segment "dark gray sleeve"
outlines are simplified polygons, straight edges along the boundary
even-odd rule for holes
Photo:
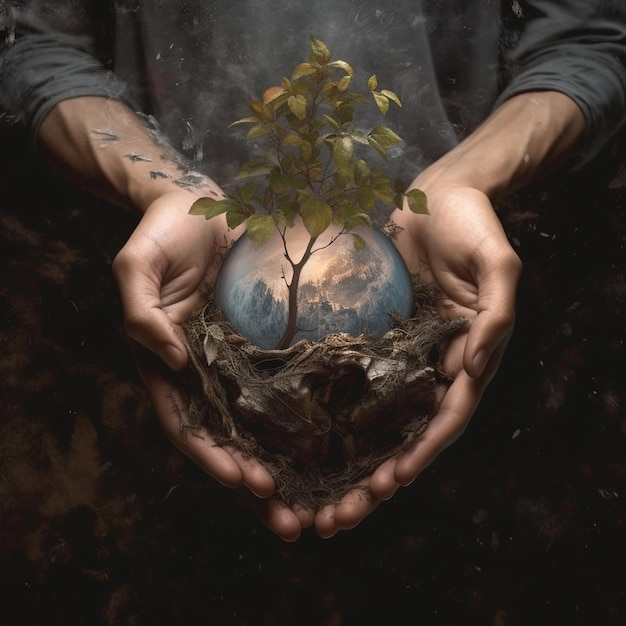
[[[523,5],[533,14],[517,44],[506,59],[513,72],[513,78],[500,96],[497,104],[519,93],[540,90],[554,90],[562,92],[574,100],[583,112],[587,125],[586,141],[576,160],[576,166],[580,166],[593,158],[626,121],[626,0],[530,0]]]
[[[0,111],[11,120],[25,125],[35,135],[41,122],[54,106],[62,100],[84,96],[100,96],[127,101],[124,85],[96,59],[89,35],[65,34],[43,27],[34,21],[23,23],[17,11],[5,16],[2,31],[4,40],[0,46]]]

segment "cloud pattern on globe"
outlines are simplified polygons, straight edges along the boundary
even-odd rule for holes
[[[413,295],[411,278],[402,258],[389,238],[378,229],[363,227],[352,230],[365,240],[367,246],[357,251],[350,233],[342,234],[328,245],[339,230],[330,227],[315,241],[315,252],[303,267],[298,290],[297,332],[291,344],[306,338],[310,342],[319,341],[329,334],[341,332],[356,336],[365,333],[376,336],[382,335],[390,329],[389,312],[393,311],[408,318],[413,312]],[[224,259],[215,288],[214,305],[222,309],[233,327],[254,344],[264,349],[274,349],[284,333],[288,320],[288,283],[292,278],[292,269],[284,254],[283,241],[278,233],[268,242],[257,249],[246,235],[241,237],[233,246]],[[287,230],[287,242],[289,253],[296,262],[301,259],[309,236],[301,224]]]

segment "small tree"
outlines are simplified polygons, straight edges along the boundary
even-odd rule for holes
[[[233,122],[231,126],[251,124],[246,137],[251,140],[263,139],[267,147],[266,151],[243,165],[236,179],[252,178],[227,199],[201,198],[192,205],[190,213],[210,219],[225,212],[229,228],[235,228],[245,222],[247,234],[256,246],[264,245],[277,231],[282,239],[285,258],[292,268],[291,279],[284,278],[288,293],[288,322],[277,349],[287,348],[297,332],[297,298],[301,272],[314,253],[331,245],[340,235],[351,234],[356,249],[362,249],[366,244],[363,238],[352,230],[358,226],[373,227],[370,215],[378,203],[402,207],[405,197],[412,212],[428,213],[425,193],[415,189],[405,193],[403,183],[397,179],[393,184],[380,166],[372,166],[359,154],[373,150],[386,160],[389,149],[403,140],[392,130],[382,124],[366,131],[357,125],[356,107],[373,104],[385,115],[391,103],[402,106],[395,92],[379,88],[376,75],[369,77],[367,93],[350,90],[354,69],[344,60],[332,60],[328,46],[312,35],[310,59],[296,66],[290,79],[284,77],[280,85],[268,88],[261,99],[249,102],[251,115]],[[309,235],[303,256],[296,263],[287,246],[287,233],[299,216]],[[316,246],[319,237],[332,224],[339,228],[328,243]]]

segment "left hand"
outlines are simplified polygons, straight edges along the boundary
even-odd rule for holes
[[[410,271],[418,273],[426,280],[436,282],[445,296],[440,303],[442,314],[469,319],[467,327],[450,341],[444,354],[443,369],[455,378],[449,388],[439,388],[439,407],[424,434],[403,453],[386,461],[354,491],[350,493],[338,504],[325,507],[316,513],[315,524],[317,532],[323,537],[330,537],[339,530],[354,527],[383,500],[390,498],[400,486],[410,484],[438,455],[464,432],[487,385],[496,372],[513,329],[517,283],[522,266],[508,242],[498,219],[487,197],[476,189],[454,186],[432,186],[428,190],[430,215],[424,216],[397,211],[392,218],[401,228],[396,243]]]

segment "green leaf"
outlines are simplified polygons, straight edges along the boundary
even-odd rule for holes
[[[336,138],[333,142],[333,148],[332,155],[334,164],[338,171],[343,171],[351,165],[352,159],[354,152],[354,145],[352,139],[347,135],[343,135]]]
[[[205,197],[196,200],[191,206],[187,214],[196,215],[200,215],[205,216],[208,210],[212,210],[213,205],[218,202],[216,199]]]
[[[361,236],[355,233],[350,233],[353,239],[353,243],[355,250],[360,251],[366,248],[367,246],[365,239]]]
[[[293,177],[282,171],[279,167],[275,167],[270,173],[269,180],[269,185],[272,191],[276,193],[281,193],[288,190],[293,187]]]
[[[385,159],[387,158],[387,150],[376,141],[373,137],[369,136],[368,137],[368,144],[374,149]]]
[[[246,117],[233,121],[229,126],[229,127],[233,127],[241,124],[252,123],[258,123],[262,120],[256,117]]]
[[[368,80],[368,88],[371,92],[377,89],[378,83],[376,75],[374,74],[373,76],[372,74]]]
[[[312,59],[321,64],[325,64],[329,62],[330,58],[330,52],[326,45],[323,42],[313,35],[311,35],[311,45]]]
[[[364,212],[358,205],[351,204],[342,207],[334,213],[333,221],[334,223],[343,225],[348,230],[358,226],[373,227],[372,221],[368,214]]]
[[[272,113],[260,100],[253,99],[249,103],[249,107],[254,116],[260,121],[271,122],[273,118]]]
[[[393,202],[395,195],[393,192],[389,183],[384,181],[372,181],[372,190],[377,198],[384,202],[389,204]]]
[[[384,148],[388,148],[393,146],[402,141],[402,139],[393,131],[390,128],[382,126],[377,126],[370,131],[369,136],[372,139],[380,146]]]
[[[338,122],[331,116],[327,114],[323,114],[323,116],[322,116],[334,130],[339,130],[340,126]]]
[[[276,228],[274,220],[271,215],[255,213],[248,218],[246,228],[247,233],[255,247],[260,247],[269,240],[276,231]]]
[[[429,214],[427,199],[426,194],[422,190],[418,189],[413,189],[405,193],[407,199],[409,208],[413,213],[422,214]]]
[[[368,145],[368,139],[364,132],[363,132],[359,130],[355,130],[348,133],[351,138],[355,141],[359,143],[364,145]]]
[[[238,172],[235,176],[235,180],[250,177],[267,175],[271,171],[272,167],[266,162],[265,158],[261,157],[252,160],[243,164]]]
[[[203,215],[207,220],[222,214],[234,208],[239,208],[240,206],[238,202],[230,198],[220,200],[216,200],[212,198],[205,197],[195,201],[190,208],[188,213],[192,215]]]
[[[287,101],[288,106],[291,112],[300,120],[304,120],[306,116],[306,111],[307,105],[306,98],[300,94],[296,96],[290,96]]]
[[[347,104],[343,103],[345,104],[340,105],[338,109],[340,121],[342,126],[348,125],[353,122],[354,116],[354,106],[351,104]]]
[[[275,221],[279,224],[289,227],[294,227],[295,219],[298,214],[300,206],[296,200],[292,200],[290,201],[282,202],[278,203],[274,215]]]
[[[330,224],[332,220],[332,209],[325,201],[315,196],[310,196],[300,207],[300,214],[304,224],[311,237],[315,239],[323,233]]]
[[[288,146],[296,146],[302,144],[303,140],[298,134],[294,133],[289,133],[284,137],[282,141],[283,145]]]
[[[369,211],[373,209],[375,205],[375,201],[376,197],[374,192],[371,187],[365,185],[359,187],[357,191],[357,197],[359,205],[362,209],[362,210]]]
[[[241,208],[231,210],[227,211],[226,216],[227,225],[230,229],[234,229],[246,221],[251,215],[251,213]]]
[[[372,95],[377,106],[381,113],[386,114],[388,110],[389,106],[389,99],[383,95],[379,92],[373,91]]]
[[[254,126],[248,131],[247,136],[248,139],[255,139],[261,137],[270,133],[272,129],[273,125],[268,123],[262,123]]]
[[[355,170],[354,174],[355,178],[356,185],[365,185],[367,182],[371,173],[370,169],[366,162],[362,159],[358,159],[355,163]]]

